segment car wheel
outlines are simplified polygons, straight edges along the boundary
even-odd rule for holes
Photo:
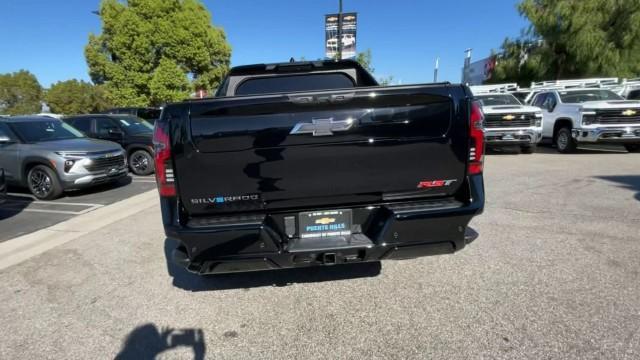
[[[537,146],[536,145],[533,145],[529,146],[525,146],[521,147],[521,152],[524,154],[531,154],[535,152],[537,148]]]
[[[63,190],[59,180],[54,171],[48,167],[43,165],[37,165],[28,171],[27,181],[30,192],[39,200],[52,200],[57,198],[62,194]]]
[[[576,144],[571,134],[571,130],[567,127],[562,127],[564,128],[559,129],[556,135],[555,142],[556,147],[559,152],[564,153],[570,153],[576,150]]]
[[[636,144],[626,144],[624,145],[627,151],[631,153],[639,152],[640,150],[640,145]]]
[[[144,176],[149,175],[154,172],[154,164],[152,156],[146,151],[142,150],[137,150],[130,154],[129,159],[129,165],[132,172],[137,175]]]

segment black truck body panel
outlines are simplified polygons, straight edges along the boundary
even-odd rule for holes
[[[228,96],[169,105],[164,110],[160,123],[167,123],[170,135],[172,172],[177,190],[176,197],[161,197],[163,221],[167,237],[180,240],[173,257],[191,271],[202,274],[407,258],[458,251],[472,239],[467,226],[472,217],[482,211],[484,203],[483,175],[468,176],[470,94],[466,87],[446,84],[423,85],[384,87],[374,86],[291,93]],[[301,227],[300,213],[336,210],[347,211],[351,218],[349,235],[304,238]],[[421,182],[440,182],[444,185],[420,187]]]

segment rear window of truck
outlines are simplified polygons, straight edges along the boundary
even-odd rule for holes
[[[309,91],[333,89],[350,88],[356,87],[353,81],[348,75],[341,73],[320,73],[318,74],[313,74],[251,78],[244,81],[237,86],[235,93],[237,95],[250,95],[274,93],[304,91]]]

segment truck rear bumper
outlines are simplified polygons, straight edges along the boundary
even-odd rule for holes
[[[332,238],[304,239],[288,236],[284,226],[284,218],[295,216],[297,212],[278,213],[230,218],[211,218],[188,222],[186,226],[174,226],[165,224],[166,237],[178,240],[180,245],[173,251],[173,261],[196,274],[209,274],[252,271],[397,259],[406,259],[426,256],[452,253],[461,249],[477,237],[477,233],[467,226],[472,217],[482,212],[484,204],[484,192],[482,176],[471,176],[465,185],[468,201],[461,201],[453,199],[439,200],[425,200],[402,203],[389,203],[352,208],[356,231],[352,235]],[[163,202],[163,215],[168,216],[171,211]]]
[[[485,129],[485,140],[487,145],[495,146],[524,145],[535,145],[542,140],[542,133],[541,128],[520,128],[508,129],[503,128],[499,129]]]
[[[590,143],[599,142],[622,143],[640,143],[640,126],[623,126],[617,127],[588,128],[582,129],[572,129],[572,135],[575,140],[579,142],[592,142]]]

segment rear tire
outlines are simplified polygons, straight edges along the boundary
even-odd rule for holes
[[[27,177],[27,184],[30,191],[38,200],[52,200],[58,198],[62,194],[63,190],[62,186],[55,172],[50,168],[44,165],[38,165],[29,170]]]
[[[533,145],[529,146],[522,146],[521,148],[521,152],[524,154],[531,154],[535,152],[537,148],[537,146],[536,145]]]
[[[130,154],[129,159],[129,166],[131,170],[135,175],[144,176],[151,175],[154,171],[154,162],[152,156],[147,151],[141,150],[136,150]]]
[[[640,145],[638,144],[626,144],[624,145],[627,151],[631,153],[635,153],[640,151]]]
[[[576,143],[571,134],[571,129],[568,127],[561,127],[558,131],[555,137],[555,141],[554,142],[557,150],[562,153],[573,153],[576,149]]]

